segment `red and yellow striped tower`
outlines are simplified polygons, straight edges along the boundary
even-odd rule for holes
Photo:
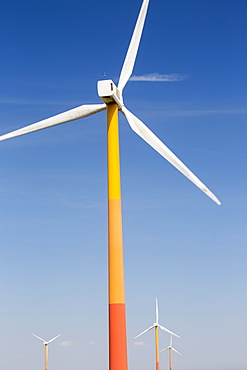
[[[118,105],[114,103],[107,105],[107,125],[108,159],[108,251],[109,265],[108,269],[109,279],[109,370],[128,370],[127,357],[126,323],[125,306],[124,283],[124,263],[123,254],[122,231],[121,193],[120,176],[119,140],[118,125]]]
[[[156,355],[156,370],[160,370],[159,352],[159,343],[158,330],[158,326],[156,326],[155,329],[155,339]]]

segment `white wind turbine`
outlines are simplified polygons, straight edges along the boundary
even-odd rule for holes
[[[169,352],[169,370],[172,370],[172,351],[173,351],[179,354],[180,355],[182,354],[180,353],[176,350],[176,349],[172,347],[172,334],[170,340],[170,345],[159,352],[162,352],[166,350],[170,351]]]
[[[60,334],[48,341],[46,341],[43,339],[34,334],[31,334],[35,337],[42,341],[44,345],[44,370],[48,370],[48,347],[49,343],[50,343],[62,335]]]
[[[104,80],[98,81],[98,95],[105,102],[102,104],[97,104],[83,105],[65,112],[32,124],[25,127],[0,136],[0,141],[36,131],[75,120],[86,117],[107,109],[111,103],[116,103],[119,111],[124,114],[131,128],[144,140],[183,174],[215,202],[219,205],[222,204],[213,193],[186,167],[146,125],[125,107],[122,94],[125,86],[132,74],[137,54],[146,16],[149,0],[143,0],[143,2],[135,28],[132,37],[125,59],[121,72],[117,88],[112,80]]]
[[[0,136],[0,141],[12,138],[89,116],[107,109],[107,141],[108,163],[108,256],[109,266],[108,270],[109,280],[108,284],[109,288],[109,366],[111,370],[127,370],[127,360],[126,327],[125,308],[124,281],[124,266],[122,236],[122,222],[121,199],[119,147],[118,126],[118,110],[124,115],[133,131],[137,134],[192,182],[217,204],[221,204],[217,198],[172,152],[146,125],[125,107],[123,99],[123,91],[125,86],[132,74],[142,34],[147,11],[150,0],[143,0],[142,5],[120,75],[119,82],[117,87],[112,80],[108,80],[98,81],[97,87],[99,97],[103,100],[103,104],[86,104],[35,123],[25,127]]]
[[[155,329],[155,340],[156,358],[156,370],[158,370],[160,369],[159,352],[159,341],[158,330],[159,328],[179,338],[180,338],[178,335],[172,332],[166,328],[159,324],[159,320],[158,305],[158,301],[156,297],[156,320],[154,324],[144,331],[135,337],[135,339],[147,332],[153,329]]]

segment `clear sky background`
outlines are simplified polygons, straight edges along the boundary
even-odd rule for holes
[[[246,224],[247,194],[246,158],[247,118],[247,1],[240,0],[151,0],[141,43],[133,75],[147,81],[130,81],[124,91],[125,105],[154,131],[223,202],[220,207],[215,204],[135,134],[121,114],[120,123],[124,247],[129,370],[149,370],[155,367],[154,333],[150,331],[135,341],[134,337],[155,322],[155,297],[159,300],[160,323],[179,335],[181,339],[174,338],[174,346],[183,356],[174,354],[174,370],[247,370],[246,342],[247,322],[246,266],[247,250]],[[102,112],[97,115],[3,142],[0,146],[0,295],[0,356],[1,368],[7,370],[43,370],[43,344],[32,336],[32,332],[48,340],[62,332],[62,337],[50,344],[50,370],[108,370],[107,277],[107,190],[106,167],[106,114]],[[122,65],[142,0],[87,1],[71,0],[13,1],[1,1],[0,22],[0,130],[2,134],[85,103],[100,103],[95,84],[105,73],[117,83]],[[160,350],[168,345],[170,339],[168,334],[160,331]],[[160,354],[161,369],[168,369],[168,352]],[[157,82],[148,81],[153,73]]]

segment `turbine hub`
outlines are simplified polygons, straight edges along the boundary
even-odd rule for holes
[[[116,103],[119,107],[121,110],[123,106],[123,101],[122,94],[112,80],[99,80],[97,84],[98,94],[99,96],[104,102],[106,104]]]

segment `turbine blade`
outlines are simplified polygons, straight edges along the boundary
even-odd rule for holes
[[[170,343],[170,347],[172,347],[172,336],[171,334]]]
[[[33,336],[44,342],[45,342],[45,340],[41,338],[34,334],[32,334]]]
[[[167,332],[179,338],[180,338],[180,337],[166,328],[158,324],[158,325],[162,330]]]
[[[210,198],[219,205],[222,204],[213,193],[193,174],[183,163],[153,132],[140,120],[134,115],[125,107],[123,107],[122,112],[125,116],[132,129],[144,140],[152,147],[169,162],[183,174]]]
[[[47,342],[48,343],[50,343],[62,335],[60,334],[58,335]]]
[[[62,113],[35,123],[17,130],[11,132],[0,136],[0,141],[1,141],[22,135],[50,127],[71,121],[82,118],[86,117],[99,112],[107,108],[105,104],[93,104],[91,105],[83,105]]]
[[[133,339],[135,339],[147,332],[155,327],[154,325],[150,327],[138,335]]]
[[[170,348],[168,347],[165,348],[159,351],[162,352],[166,350]]]
[[[149,0],[143,0],[142,6],[137,20],[136,24],[128,50],[125,59],[121,72],[118,87],[121,92],[122,92],[132,73],[134,66],[139,46],[142,33],[146,16]]]
[[[174,351],[180,355],[182,356],[181,353],[180,353],[175,349],[172,347],[171,347],[173,351]]]
[[[158,301],[156,297],[156,322],[157,324],[159,319],[158,308]]]

